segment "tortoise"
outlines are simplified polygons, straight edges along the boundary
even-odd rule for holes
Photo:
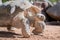
[[[49,16],[58,21],[60,20],[60,3],[58,3],[52,7],[48,8],[46,11]]]
[[[5,5],[0,6],[0,15],[2,16],[0,17],[0,25],[1,27],[7,27],[8,30],[11,30],[11,27],[16,27],[16,28],[20,28],[21,27],[22,28],[22,34],[23,34],[23,37],[30,37],[30,24],[29,23],[30,22],[29,20],[31,19],[28,19],[30,16],[27,17],[27,16],[25,12],[23,9],[20,9],[20,7],[17,6],[15,6],[16,7],[15,11],[12,14],[10,13],[11,7],[10,5],[5,6]],[[37,19],[38,19],[38,21],[41,21],[44,22],[43,18],[44,18],[44,16],[43,17],[40,17],[41,15],[38,16],[38,17],[40,17],[40,19],[39,18],[37,18],[37,15],[39,10],[36,10],[39,9],[39,8],[32,6],[33,9],[29,11],[31,11],[34,10],[32,13],[34,12],[36,14],[36,16],[31,16],[31,18],[36,17],[34,19],[36,21],[34,25],[36,26],[35,28],[38,28],[39,27],[39,28],[42,28],[39,30],[40,32],[37,32],[37,33],[43,32],[44,26],[46,26],[42,22],[41,25],[40,24],[39,22],[37,22]],[[33,33],[35,33],[36,32],[36,29],[33,30]],[[31,8],[30,6],[28,9]],[[36,24],[36,22],[37,22],[38,24]],[[38,27],[36,25],[38,25]],[[40,31],[41,29],[42,31]],[[21,17],[23,17],[21,18]],[[36,9],[35,9],[36,8]],[[29,13],[28,13],[29,14]],[[36,14],[37,13],[37,14]],[[25,15],[26,15],[26,16]],[[36,18],[37,18],[37,19]],[[42,19],[42,20],[41,20]],[[36,25],[35,24],[36,24]],[[39,24],[39,25],[38,24]],[[42,26],[41,26],[42,25]]]

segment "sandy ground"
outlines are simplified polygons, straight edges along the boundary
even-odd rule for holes
[[[15,33],[8,32],[6,28],[1,28],[0,26],[0,40],[60,40],[60,26],[47,25],[45,28],[45,31],[42,33],[38,35],[31,34],[30,38],[21,38],[22,34],[21,36],[21,32],[20,29],[15,30]],[[31,30],[32,32],[32,27]]]

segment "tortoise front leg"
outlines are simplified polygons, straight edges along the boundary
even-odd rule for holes
[[[35,35],[39,35],[38,34],[43,32],[45,27],[45,23],[43,22],[36,22],[34,26],[36,28],[32,31]]]
[[[28,19],[25,19],[22,21],[24,25],[22,28],[22,33],[23,37],[27,37],[25,38],[30,37],[30,28]]]

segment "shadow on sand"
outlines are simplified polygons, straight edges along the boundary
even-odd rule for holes
[[[0,31],[0,37],[5,38],[15,38],[17,36],[23,36],[20,34],[12,33],[12,32]]]
[[[58,21],[53,21],[51,22],[46,22],[47,25],[55,25],[60,26],[60,22]]]

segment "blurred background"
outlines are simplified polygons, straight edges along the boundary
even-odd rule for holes
[[[51,1],[52,3],[59,2],[60,0],[48,0]],[[29,2],[40,1],[42,0],[28,0]],[[10,0],[1,0],[4,2],[8,1]]]

